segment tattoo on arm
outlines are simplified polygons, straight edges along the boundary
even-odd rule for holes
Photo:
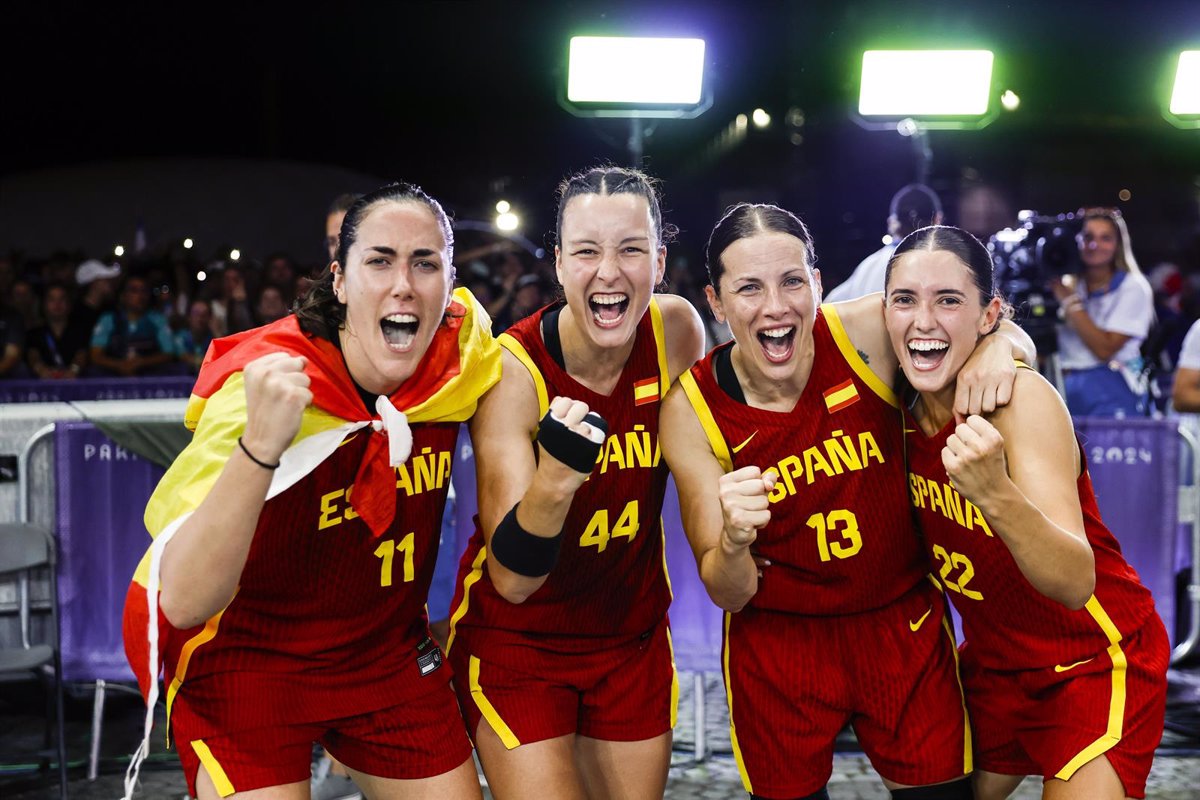
[[[857,352],[859,356],[860,356],[864,363],[869,364],[869,357],[865,352],[858,348]]]

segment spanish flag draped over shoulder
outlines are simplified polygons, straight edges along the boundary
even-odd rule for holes
[[[193,440],[168,469],[148,503],[144,519],[153,542],[137,568],[125,605],[124,626],[126,652],[148,706],[145,740],[128,773],[136,778],[136,765],[147,750],[153,706],[157,699],[159,663],[157,598],[161,552],[173,534],[207,496],[242,434],[247,416],[242,370],[248,363],[268,353],[281,352],[306,357],[313,401],[303,414],[299,432],[281,458],[267,495],[268,501],[300,480],[328,457],[351,431],[371,428],[367,449],[354,481],[353,507],[377,537],[390,527],[395,513],[395,475],[393,467],[408,460],[412,441],[408,423],[465,421],[473,414],[480,397],[500,379],[501,350],[491,335],[488,315],[465,287],[455,291],[444,324],[440,325],[416,372],[389,398],[378,397],[375,409],[367,410],[349,374],[340,351],[329,341],[303,333],[294,315],[262,327],[216,340],[210,345],[185,413],[185,425],[194,432]],[[127,795],[133,784],[127,774]]]

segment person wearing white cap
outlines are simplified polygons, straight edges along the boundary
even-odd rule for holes
[[[80,264],[75,272],[75,281],[79,288],[79,295],[72,311],[72,324],[86,331],[92,331],[102,313],[111,309],[116,293],[116,285],[120,272],[120,266],[116,264],[110,266],[96,259],[88,259]]]

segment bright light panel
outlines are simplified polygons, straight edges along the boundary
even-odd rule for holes
[[[864,52],[859,107],[859,113],[865,116],[960,116],[987,114],[994,57],[990,50],[925,50],[891,51],[874,50]]]
[[[1200,51],[1182,51],[1180,56],[1169,108],[1171,113],[1183,115],[1200,114]]]
[[[572,102],[669,104],[689,105],[701,102],[705,42],[700,39],[605,37],[572,37],[570,43],[567,98]]]

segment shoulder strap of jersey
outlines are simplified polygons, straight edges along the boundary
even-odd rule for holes
[[[544,377],[539,369],[521,342],[515,337],[507,333],[502,333],[497,339],[500,345],[514,356],[527,368],[533,381],[537,395],[539,407],[538,419],[542,418],[549,409],[549,402],[548,393]]]
[[[658,364],[660,375],[660,396],[664,398],[670,386],[669,364],[667,354],[664,323],[661,309],[656,298],[652,297],[650,302],[649,311],[655,343]]]
[[[853,344],[847,334],[834,304],[823,304],[820,309],[827,322],[829,331],[843,358],[861,380],[878,396],[893,407],[899,407],[899,403],[892,389],[882,382],[866,363]]]
[[[687,370],[679,376],[679,382],[685,392],[710,444],[712,451],[726,473],[733,471],[732,457],[728,445],[723,436],[691,370]]]

